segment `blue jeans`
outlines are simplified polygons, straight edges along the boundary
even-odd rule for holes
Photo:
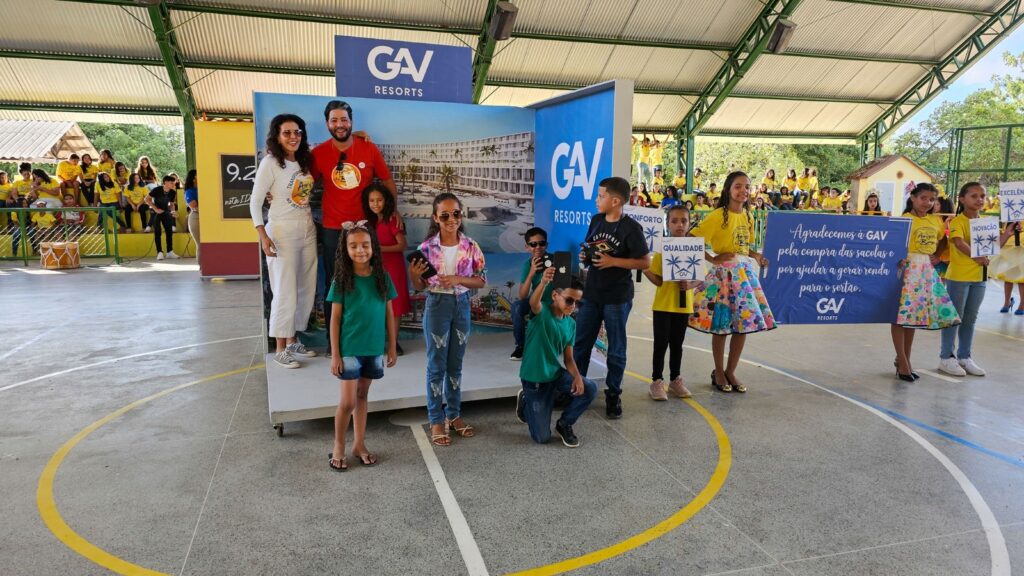
[[[520,347],[524,346],[526,329],[526,317],[531,311],[530,305],[528,299],[520,299],[512,303],[511,310],[513,329],[514,342],[516,347]]]
[[[522,380],[524,395],[524,414],[533,440],[537,443],[545,443],[551,438],[551,418],[555,400],[560,394],[571,394],[572,375],[563,369],[561,374],[554,382],[538,383]],[[587,409],[596,396],[597,384],[591,380],[583,378],[584,392],[578,396],[569,396],[570,402],[563,410],[560,420],[563,424],[572,426]]]
[[[592,349],[597,339],[603,321],[608,340],[606,388],[606,396],[618,396],[621,392],[621,386],[626,365],[627,344],[626,325],[632,304],[631,300],[620,304],[599,304],[584,299],[577,312],[577,329],[574,347],[574,359],[578,369],[583,376],[587,376]]]
[[[461,385],[463,358],[470,331],[470,298],[467,292],[460,295],[428,293],[424,312],[423,327],[427,351],[426,387],[428,416],[430,424],[441,424],[446,417],[450,420],[458,418],[461,412]]]
[[[964,359],[971,357],[973,339],[977,317],[984,298],[986,287],[986,282],[963,282],[946,279],[945,283],[950,297],[961,319],[961,323],[941,330],[941,342],[940,359],[954,357],[953,348],[959,336],[959,342],[955,358]]]

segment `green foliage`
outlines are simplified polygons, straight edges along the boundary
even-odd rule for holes
[[[187,170],[186,166],[183,130],[179,127],[166,127],[131,124],[78,123],[97,150],[108,149],[112,151],[116,160],[124,162],[129,169],[133,171],[139,157],[144,155],[149,157],[159,176],[173,172],[184,178]]]
[[[847,186],[845,177],[860,167],[859,151],[857,146],[849,145],[829,145],[800,144],[792,146],[794,152],[800,159],[803,166],[813,167],[817,168],[819,181],[823,185],[845,189]]]

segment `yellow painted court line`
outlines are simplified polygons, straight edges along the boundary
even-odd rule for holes
[[[730,442],[724,429],[715,417],[693,399],[683,399],[687,404],[702,416],[714,432],[719,446],[719,456],[717,465],[709,481],[693,500],[681,509],[653,527],[615,544],[568,560],[515,573],[507,576],[526,576],[555,575],[599,563],[620,555],[644,545],[665,535],[686,522],[709,504],[723,486],[731,468],[732,455]],[[627,369],[624,373],[645,382],[649,379]]]
[[[37,505],[41,518],[53,534],[70,549],[98,565],[118,574],[127,575],[168,576],[163,573],[142,567],[115,556],[96,546],[79,535],[64,521],[59,512],[53,494],[54,480],[61,464],[74,447],[96,430],[126,413],[149,402],[185,388],[266,367],[262,364],[221,373],[170,388],[133,402],[111,413],[86,427],[65,443],[51,458],[46,465],[40,477],[37,488]]]
[[[1019,341],[1024,342],[1024,338],[1019,337],[1011,335],[996,331],[986,329],[978,327],[975,327],[975,330],[1011,339]]]

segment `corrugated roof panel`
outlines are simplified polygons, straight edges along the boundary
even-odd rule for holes
[[[0,84],[0,100],[19,102],[41,102],[59,104],[94,105],[141,107],[178,107],[173,92],[170,86],[165,68],[159,67],[93,63],[70,63],[55,61],[0,58],[0,73],[6,80]]]
[[[182,119],[178,116],[164,116],[98,113],[81,113],[75,112],[6,110],[0,109],[0,119],[36,120],[53,121],[88,122],[139,124],[166,125],[182,125]]]
[[[890,99],[895,100],[926,72],[918,65],[790,57],[766,54],[760,57],[737,85],[735,91],[744,93],[792,95],[797,97],[807,95],[827,97],[848,97]]]
[[[818,102],[808,102],[773,100],[727,99],[717,114],[713,116],[705,126],[706,131],[720,130],[761,134],[781,133],[786,134],[803,133],[848,135],[858,133],[882,111],[877,105]]]
[[[519,9],[515,30],[533,33],[564,34],[581,36],[612,37],[646,40],[706,42],[718,45],[734,45],[761,9],[757,0],[728,0],[712,1],[640,0],[631,4],[616,0],[594,0],[586,2],[539,0],[517,0],[516,4]],[[732,14],[750,15],[743,17],[724,16]]]
[[[634,98],[632,126],[641,128],[673,131],[693,105],[696,97],[688,97],[661,95],[652,95],[636,94]]]
[[[526,88],[516,88],[485,86],[481,100],[481,104],[500,106],[513,106],[524,107],[565,93],[568,91]]]
[[[346,26],[268,19],[205,14],[199,16],[183,11],[173,11],[172,16],[178,40],[187,60],[205,62],[257,63],[271,65],[333,70],[335,61],[334,40],[335,35],[343,35],[459,46],[465,46],[458,38],[475,47],[476,38],[429,32]]]
[[[806,0],[800,4],[791,19],[797,26],[789,46],[790,50],[830,54],[847,53],[869,56],[907,57],[938,60],[973,31],[981,23],[971,15],[915,10],[897,6],[866,5],[825,0]],[[870,26],[850,25],[859,22],[870,23]]]
[[[498,50],[490,68],[488,76],[493,78],[507,80],[511,79],[538,82],[577,84],[589,84],[595,78],[599,77],[608,59],[616,47],[609,45],[588,45],[524,39],[515,39],[507,43],[499,44]]]
[[[688,51],[656,48],[650,59],[634,80],[637,88],[670,88],[701,91],[713,77],[725,58],[727,53],[704,51]]]
[[[193,83],[192,91],[200,111],[242,114],[251,114],[253,110],[253,100],[252,95],[254,91],[293,94],[333,96],[336,90],[334,78],[328,77],[319,77],[279,74],[227,71],[216,71],[204,80],[197,81],[211,71],[188,69],[189,80]]]
[[[51,150],[68,131],[74,126],[72,122],[19,120],[0,120],[0,159],[33,159],[48,156]]]
[[[289,0],[285,3],[278,0],[175,0],[174,4],[209,5],[267,11],[285,11],[295,13],[365,19],[384,22],[418,23],[464,27],[480,27],[484,19],[484,13],[487,3],[477,0],[412,1],[390,0],[314,0]]]
[[[148,16],[145,9],[136,7],[121,7],[49,0],[4,0],[2,7],[2,32],[0,36],[0,48],[52,52],[78,53],[135,57],[160,57],[152,32],[141,24],[136,18],[148,23]]]

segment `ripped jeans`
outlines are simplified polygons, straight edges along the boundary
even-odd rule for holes
[[[470,294],[466,292],[460,295],[428,292],[424,311],[423,328],[427,351],[426,388],[428,416],[430,424],[441,424],[445,419],[454,420],[461,415],[462,364],[471,326]]]

